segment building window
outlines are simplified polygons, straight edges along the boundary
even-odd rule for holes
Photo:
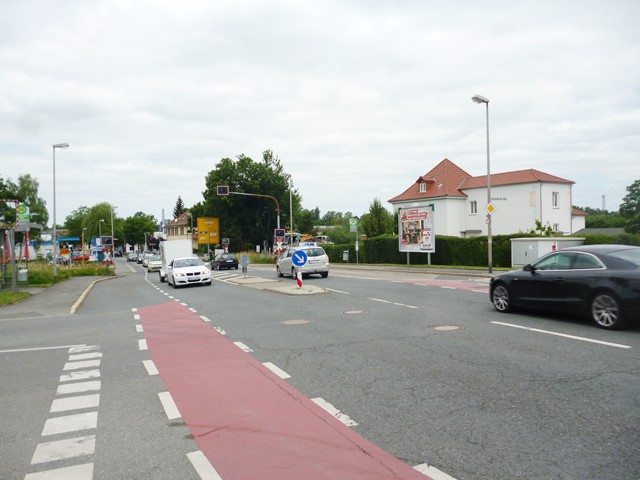
[[[552,207],[555,208],[559,208],[559,192],[552,192]]]
[[[558,232],[559,230],[559,225],[558,223],[554,223],[552,228],[554,232]]]
[[[470,214],[477,214],[477,201],[471,201],[470,204]]]
[[[426,186],[426,182],[425,184],[424,182],[419,184],[419,189],[420,193],[425,193],[427,189]]]

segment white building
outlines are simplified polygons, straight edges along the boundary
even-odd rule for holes
[[[572,186],[574,182],[533,169],[491,174],[491,204],[495,209],[492,214],[492,235],[526,233],[536,228],[536,219],[545,227],[549,226],[557,234],[569,235],[585,227],[585,212],[572,208]],[[395,212],[400,208],[422,207],[432,205],[434,210],[434,229],[437,235],[465,237],[487,235],[487,175],[473,177],[446,158],[434,168],[419,178],[401,194],[388,200],[393,206]]]

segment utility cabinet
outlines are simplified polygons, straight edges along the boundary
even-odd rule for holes
[[[511,259],[512,267],[519,268],[527,264],[532,263],[540,257],[555,250],[575,246],[579,246],[584,244],[584,238],[568,237],[534,237],[532,238],[515,238],[511,239]]]

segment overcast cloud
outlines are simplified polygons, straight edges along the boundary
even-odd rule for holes
[[[617,210],[628,186],[640,177],[640,1],[435,2],[431,1],[143,1],[3,1],[0,22],[0,175],[7,180],[29,172],[40,181],[40,195],[52,206],[52,144],[68,142],[70,149],[56,151],[57,218],[61,221],[75,209],[105,201],[113,204],[122,218],[139,211],[169,218],[179,195],[188,207],[202,200],[205,176],[221,158],[245,154],[258,161],[266,148],[278,155],[302,196],[303,208],[364,214],[376,197],[384,204],[446,157],[474,176],[486,174],[485,108],[470,101],[476,93],[489,98],[492,173],[533,168],[574,181],[573,205],[595,207]]]

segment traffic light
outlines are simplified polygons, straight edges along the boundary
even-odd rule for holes
[[[229,187],[224,185],[217,185],[216,190],[218,196],[224,196],[229,195]]]

